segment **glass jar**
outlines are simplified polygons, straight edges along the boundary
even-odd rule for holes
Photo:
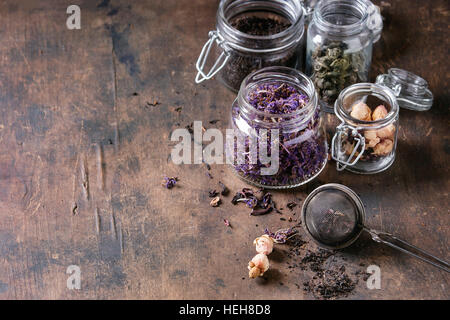
[[[316,92],[311,79],[297,70],[285,67],[268,67],[255,72],[247,76],[243,81],[237,97],[232,106],[231,115],[231,121],[232,133],[237,141],[227,138],[226,150],[227,154],[227,162],[232,165],[234,171],[244,180],[259,187],[279,189],[296,187],[306,183],[316,177],[326,165],[328,156],[328,148]],[[259,110],[255,106],[253,99],[254,93],[263,94],[268,85],[279,88],[287,87],[294,89],[304,101],[303,107],[295,109],[291,112],[282,114]],[[272,159],[270,163],[262,161],[262,153],[267,150],[268,157]],[[294,100],[290,102],[296,105],[299,100]],[[271,172],[267,171],[268,166],[272,168]],[[266,91],[268,96],[273,93]]]
[[[342,91],[335,103],[335,113],[342,123],[336,129],[336,133],[332,141],[332,156],[337,162],[337,170],[341,171],[346,168],[347,170],[358,173],[376,173],[385,170],[394,162],[397,139],[399,112],[399,107],[394,92],[387,88],[378,84],[366,83],[359,83],[351,86]],[[352,112],[357,104],[362,102],[373,109],[381,104],[387,109],[387,115],[383,118],[375,121],[369,120],[361,120],[354,117]]]
[[[300,69],[303,65],[304,37],[304,10],[300,0],[222,0],[218,7],[216,30],[209,33],[209,39],[203,48],[198,59],[196,66],[198,73],[195,80],[197,84],[211,78],[217,74],[220,81],[231,90],[237,92],[243,79],[253,71],[269,66],[285,66]],[[204,71],[210,51],[214,51],[215,61],[209,72]],[[257,32],[253,28],[258,24],[268,30],[270,29],[273,33],[268,34]],[[215,43],[215,50],[211,49]]]
[[[336,162],[338,171],[346,170],[357,173],[364,174],[378,173],[387,169],[392,165],[395,159],[399,122],[399,107],[419,111],[423,111],[431,108],[433,101],[433,96],[426,81],[417,75],[401,69],[393,68],[386,74],[379,75],[375,84],[369,83],[360,83],[352,85],[342,91],[335,102],[334,111],[336,115],[341,121],[332,140],[332,157]],[[369,108],[366,113],[357,111],[358,107],[364,107],[359,110],[364,111],[365,105]]]
[[[367,82],[372,56],[373,43],[379,40],[383,25],[379,9],[368,0],[322,0],[315,6],[312,16],[311,22],[308,28],[307,37],[307,43],[306,74],[310,76],[314,83],[318,92],[322,110],[333,113],[333,105],[341,90],[354,83]]]

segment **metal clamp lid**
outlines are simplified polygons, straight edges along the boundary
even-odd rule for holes
[[[368,13],[367,27],[372,31],[374,37],[373,39],[373,43],[377,42],[380,39],[383,27],[383,23],[382,18],[379,7],[374,5],[372,2],[368,1],[367,13]]]
[[[357,130],[357,129],[349,125],[341,124],[336,129],[336,134],[332,137],[331,154],[332,158],[336,161],[337,169],[338,171],[342,171],[348,166],[353,166],[358,162],[362,155],[365,149],[365,139]],[[356,144],[347,159],[343,160],[341,148],[342,144],[342,135],[350,133],[356,142]],[[358,151],[358,155],[353,159],[353,158]]]
[[[305,23],[308,24],[310,23],[316,6],[319,0],[303,0],[302,2],[303,12],[305,16]]]
[[[388,70],[388,74],[382,74],[376,77],[376,83],[392,89],[397,97],[397,100],[400,107],[407,109],[418,111],[426,111],[430,109],[433,103],[433,93],[429,90],[427,81],[419,76],[405,70],[396,68],[392,68]]]
[[[195,83],[200,83],[206,80],[210,79],[220,71],[224,67],[228,60],[230,56],[229,51],[226,46],[225,42],[223,38],[218,31],[209,31],[209,39],[203,47],[198,59],[196,63],[196,68],[198,72],[195,79]],[[206,63],[210,52],[214,43],[222,49],[222,53],[221,53],[208,73],[205,73],[203,69]]]

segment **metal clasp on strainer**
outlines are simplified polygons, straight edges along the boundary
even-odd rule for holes
[[[230,56],[229,50],[226,45],[225,41],[218,31],[209,31],[209,39],[203,47],[198,59],[196,63],[196,68],[198,72],[195,79],[195,83],[200,83],[206,80],[210,79],[216,74],[224,67],[228,60]],[[222,50],[222,52],[208,73],[205,73],[204,68],[211,50],[215,42]]]
[[[331,150],[331,154],[332,158],[336,161],[337,165],[337,170],[342,171],[348,166],[354,166],[358,162],[362,155],[365,149],[365,138],[359,133],[357,129],[349,125],[341,124],[336,128],[336,132],[332,140]],[[353,149],[347,159],[341,156],[345,155],[345,150],[342,150],[342,134],[351,135],[356,143],[353,147]],[[356,157],[355,156],[356,153],[358,153]]]

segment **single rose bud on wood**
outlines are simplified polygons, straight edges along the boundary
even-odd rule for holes
[[[220,205],[221,201],[220,197],[217,196],[215,197],[211,200],[210,204],[212,207],[216,207]]]
[[[249,273],[249,277],[251,278],[255,278],[259,276],[262,276],[269,268],[269,261],[266,255],[260,253],[256,255],[255,255],[248,265]]]
[[[387,139],[394,140],[395,130],[395,126],[392,124],[377,130],[377,136],[381,139]]]
[[[372,120],[371,115],[371,110],[368,105],[363,102],[358,102],[352,106],[352,110],[350,114],[353,118],[360,120],[366,121],[370,121]]]
[[[376,107],[372,114],[372,120],[374,121],[378,120],[383,119],[387,116],[388,113],[386,108],[384,105],[380,105]]]
[[[253,243],[256,247],[256,251],[259,253],[266,255],[269,255],[273,250],[273,244],[274,242],[272,238],[267,235],[262,235],[262,236],[255,239]]]
[[[393,141],[389,139],[386,139],[381,142],[377,144],[374,148],[374,154],[377,155],[381,156],[385,156],[391,153],[393,149]]]

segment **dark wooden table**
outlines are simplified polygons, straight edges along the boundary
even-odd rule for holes
[[[279,228],[294,224],[279,218],[298,218],[299,206],[281,215],[275,213],[252,218],[244,206],[232,206],[229,195],[217,209],[209,205],[208,191],[222,181],[234,192],[245,186],[225,165],[213,165],[208,178],[204,165],[174,165],[168,158],[173,144],[169,139],[172,131],[199,119],[210,128],[209,120],[220,120],[215,126],[223,130],[227,127],[231,104],[235,95],[215,81],[194,85],[195,62],[209,30],[214,27],[217,1],[200,0],[98,1],[81,1],[81,30],[68,30],[66,25],[68,1],[6,1],[0,4],[0,299],[70,299],[93,298],[159,299],[164,298],[215,299],[312,299],[312,294],[302,291],[302,283],[310,278],[308,271],[288,269],[287,247],[279,246],[271,258],[271,270],[264,279],[247,280],[247,263],[255,253],[252,242],[266,227]],[[372,78],[394,66],[413,71],[428,80],[436,101],[429,112],[401,111],[397,159],[389,170],[381,174],[365,176],[337,172],[332,161],[314,182],[298,189],[273,194],[278,205],[284,207],[289,201],[302,199],[317,186],[330,182],[342,183],[354,189],[366,204],[368,225],[393,233],[449,261],[449,169],[450,151],[449,118],[448,17],[450,10],[448,1],[380,1],[385,21],[382,39],[374,48]],[[449,299],[449,277],[446,273],[363,238],[352,247],[337,254],[330,264],[344,264],[351,272],[373,263],[381,267],[381,290],[368,290],[362,279],[348,298],[365,299]],[[69,290],[66,286],[68,265],[78,265],[81,270],[81,290]],[[180,177],[177,187],[170,191],[160,185],[164,175]],[[332,116],[327,116],[327,128],[330,135],[337,122]],[[233,228],[226,228],[222,219],[228,219]]]

